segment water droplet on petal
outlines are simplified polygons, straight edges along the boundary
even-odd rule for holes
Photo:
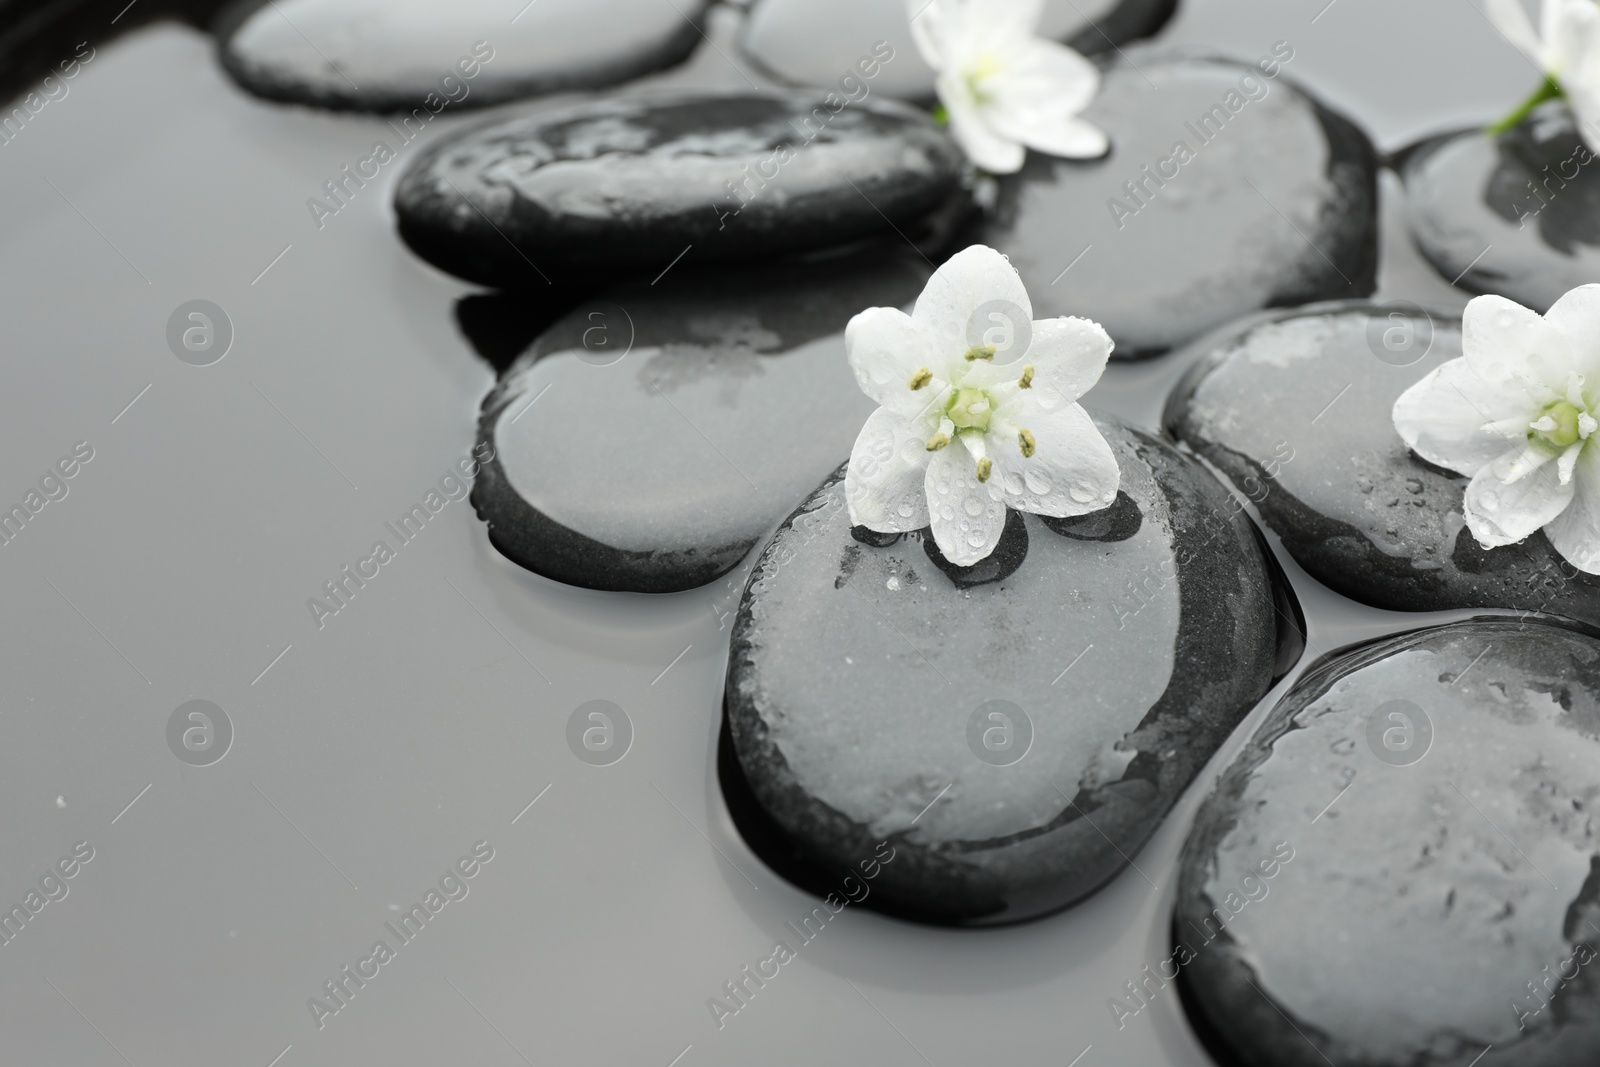
[[[979,499],[973,496],[968,496],[964,504],[964,507],[968,515],[975,517],[983,513],[983,504]]]
[[[1076,503],[1089,503],[1099,496],[1093,484],[1082,480],[1073,481],[1068,493]]]
[[[1053,490],[1053,484],[1048,477],[1034,466],[1030,465],[1025,469],[1024,476],[1028,490],[1037,495],[1047,495]]]
[[[896,510],[900,517],[905,518],[910,518],[914,512],[914,506],[908,501],[903,500]]]

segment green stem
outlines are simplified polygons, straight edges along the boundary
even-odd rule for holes
[[[1504,118],[1488,127],[1486,132],[1492,135],[1498,135],[1513,129],[1522,123],[1536,107],[1549,100],[1563,98],[1566,94],[1555,77],[1547,76],[1543,82],[1526,101]]]

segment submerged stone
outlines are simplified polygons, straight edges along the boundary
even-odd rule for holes
[[[1199,811],[1181,861],[1171,956],[1155,969],[1160,985],[1176,976],[1190,1017],[1217,1062],[1252,1067],[1580,1067],[1600,1060],[1600,834],[1592,814],[1600,785],[1600,640],[1552,625],[1499,618],[1455,624],[1381,640],[1339,653],[1312,667],[1272,713]],[[1112,1015],[1139,1010],[1126,995],[1111,1001]]]
[[[743,53],[784,82],[800,85],[835,86],[846,96],[873,91],[909,100],[933,97],[935,73],[921,57],[911,37],[906,4],[900,0],[759,0],[751,9],[740,36]],[[1154,35],[1176,10],[1176,0],[1045,0],[1038,32],[1041,37],[1065,42],[1086,56],[1105,52],[1136,38]]]
[[[1565,562],[1541,531],[1518,545],[1482,550],[1465,525],[1462,507],[1467,478],[1425,462],[1411,452],[1392,425],[1392,407],[1399,395],[1440,363],[1462,355],[1460,318],[1448,314],[1361,302],[1274,313],[1220,332],[1201,343],[1195,364],[1169,399],[1164,419],[1167,431],[1219,470],[1244,492],[1296,562],[1320,582],[1359,602],[1396,611],[1486,607],[1556,613],[1600,626],[1600,577],[1584,574]]]
[[[799,93],[731,93],[676,89],[639,97],[612,97],[503,119],[434,143],[405,173],[395,196],[401,235],[415,252],[436,266],[470,280],[503,287],[539,286],[580,277],[654,276],[684,267],[825,248],[909,227],[950,200],[958,190],[962,157],[952,141],[927,116],[892,102],[847,103]]]
[[[709,0],[662,3],[652,0],[539,0],[518,13],[500,0],[275,0],[233,9],[217,28],[223,65],[247,90],[269,99],[334,109],[405,112],[444,100],[450,108],[479,107],[533,95],[610,86],[684,60],[701,39],[697,23],[704,18]]]
[[[929,271],[912,251],[877,245],[846,255],[709,272],[673,272],[654,286],[642,282],[581,304],[534,341],[485,401],[478,436],[496,451],[476,482],[472,499],[495,547],[524,567],[568,584],[611,590],[666,593],[702,585],[729,571],[849,450],[874,405],[861,392],[845,359],[843,328],[863,306],[904,306],[917,298]]]
[[[1362,131],[1287,81],[1282,72],[1294,50],[1287,45],[1255,66],[1231,61],[1145,57],[1119,62],[1106,72],[1102,91],[1083,117],[1108,132],[1113,147],[1099,160],[1066,160],[1031,152],[1021,172],[1000,179],[997,204],[972,237],[1005,253],[1027,283],[1036,316],[1081,315],[1102,323],[1117,343],[1116,359],[1156,355],[1243,315],[1266,308],[1372,293],[1377,261],[1376,154]]]
[[[886,839],[898,852],[875,882],[866,906],[932,923],[976,925],[1019,921],[1055,911],[1088,896],[1122,871],[1199,769],[1299,651],[1296,613],[1252,527],[1220,484],[1195,463],[1138,430],[1099,420],[1122,468],[1122,495],[1105,521],[1071,529],[1014,512],[996,554],[973,568],[953,568],[930,548],[928,531],[888,537],[851,529],[840,468],[780,528],[757,562],[734,625],[719,776],[735,822],[756,853],[790,880],[820,893]]]
[[[1568,290],[1600,278],[1600,160],[1581,138],[1567,104],[1557,101],[1541,106],[1527,122],[1500,136],[1489,135],[1477,128],[1429,138],[1400,154],[1399,171],[1405,185],[1408,224],[1418,249],[1441,276],[1469,292],[1500,294],[1543,313]]]

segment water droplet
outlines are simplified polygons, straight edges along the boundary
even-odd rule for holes
[[[943,504],[940,509],[940,517],[946,521],[953,521],[955,516],[953,508],[948,504]]]
[[[969,495],[964,504],[964,508],[968,515],[975,517],[983,513],[983,505],[981,501],[975,497]]]
[[[1087,503],[1096,499],[1098,495],[1093,484],[1082,480],[1073,482],[1069,490],[1069,494],[1074,501],[1080,503]]]
[[[1037,495],[1047,495],[1053,488],[1053,484],[1049,478],[1034,466],[1030,465],[1025,469],[1024,476],[1027,488],[1031,492]]]
[[[908,501],[903,500],[896,510],[900,517],[905,518],[910,518],[914,511],[913,505]]]
[[[891,591],[897,591],[900,587],[900,579],[896,576],[892,575],[887,578],[886,585],[887,589]]]
[[[968,543],[974,547],[981,547],[985,545],[987,541],[986,535],[980,531],[974,531],[968,535]]]

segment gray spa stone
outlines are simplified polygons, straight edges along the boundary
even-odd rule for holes
[[[935,73],[919,55],[911,35],[904,0],[759,0],[751,8],[741,33],[741,46],[746,55],[782,81],[798,85],[835,86],[848,76],[873,91],[908,100],[933,97]],[[1176,0],[1046,0],[1038,32],[1042,37],[1065,42],[1084,55],[1107,52],[1135,38],[1154,35],[1176,11]],[[842,91],[861,91],[846,83]]]
[[[1192,1021],[1219,1063],[1251,1067],[1585,1067],[1600,1060],[1600,835],[1593,811],[1600,798],[1600,641],[1542,622],[1497,619],[1455,624],[1382,640],[1336,654],[1311,668],[1273,712],[1200,810],[1183,855],[1173,926],[1174,954],[1156,977],[1177,978]]]
[[[539,0],[520,12],[501,0],[246,0],[223,15],[217,28],[223,65],[247,90],[269,99],[333,109],[407,111],[425,106],[430,93],[453,109],[484,106],[531,95],[609,86],[683,61],[701,39],[697,23],[703,20],[710,0]]]
[[[1169,398],[1164,419],[1167,431],[1217,468],[1250,498],[1292,557],[1313,576],[1336,591],[1363,603],[1396,611],[1483,607],[1549,612],[1600,625],[1600,578],[1579,572],[1564,561],[1541,531],[1520,544],[1484,551],[1466,527],[1461,506],[1468,479],[1425,462],[1411,452],[1393,428],[1391,410],[1398,395],[1442,362],[1461,355],[1460,317],[1357,302],[1275,312],[1225,329],[1197,343],[1196,363]]]
[[[1036,316],[1079,315],[1101,322],[1116,341],[1115,359],[1156,355],[1252,311],[1325,299],[1366,296],[1374,290],[1377,257],[1376,156],[1364,133],[1288,81],[1283,64],[1265,56],[1276,77],[1269,78],[1256,66],[1229,61],[1142,56],[1113,65],[1085,118],[1108,132],[1112,151],[1101,160],[1066,160],[1031,152],[1021,172],[1000,179],[997,205],[972,236],[1006,254],[1027,283]]]
[[[958,192],[963,157],[952,141],[923,114],[903,105],[874,100],[833,109],[817,94],[673,90],[632,97],[615,96],[503,118],[431,144],[400,179],[395,202],[401,236],[424,259],[463,278],[501,287],[543,286],[583,277],[654,276],[666,270],[822,248],[911,227]]]
[[[523,567],[570,584],[609,590],[665,593],[704,585],[731,569],[845,456],[875,405],[861,392],[845,359],[843,328],[864,306],[909,306],[930,274],[924,261],[904,246],[876,245],[844,255],[710,272],[672,272],[657,284],[640,283],[583,303],[538,337],[485,400],[478,441],[492,444],[497,457],[480,472],[472,498],[496,548]]]
[[[1566,291],[1600,277],[1600,161],[1579,136],[1572,113],[1563,101],[1542,105],[1528,122],[1499,137],[1475,128],[1432,137],[1400,153],[1398,169],[1405,184],[1407,221],[1418,249],[1444,278],[1471,292],[1500,294],[1543,313]]]
[[[850,527],[840,468],[793,514],[761,553],[736,617],[726,691],[721,782],[740,832],[765,861],[800,886],[818,890],[884,839],[898,849],[866,904],[899,916],[940,924],[985,925],[1030,919],[1072,905],[1122,872],[1195,774],[1299,651],[1296,608],[1279,584],[1257,535],[1220,485],[1198,465],[1150,435],[1101,419],[1122,471],[1122,496],[1106,513],[1061,522],[1013,513],[995,555],[965,572],[940,559],[927,532],[885,537]]]

